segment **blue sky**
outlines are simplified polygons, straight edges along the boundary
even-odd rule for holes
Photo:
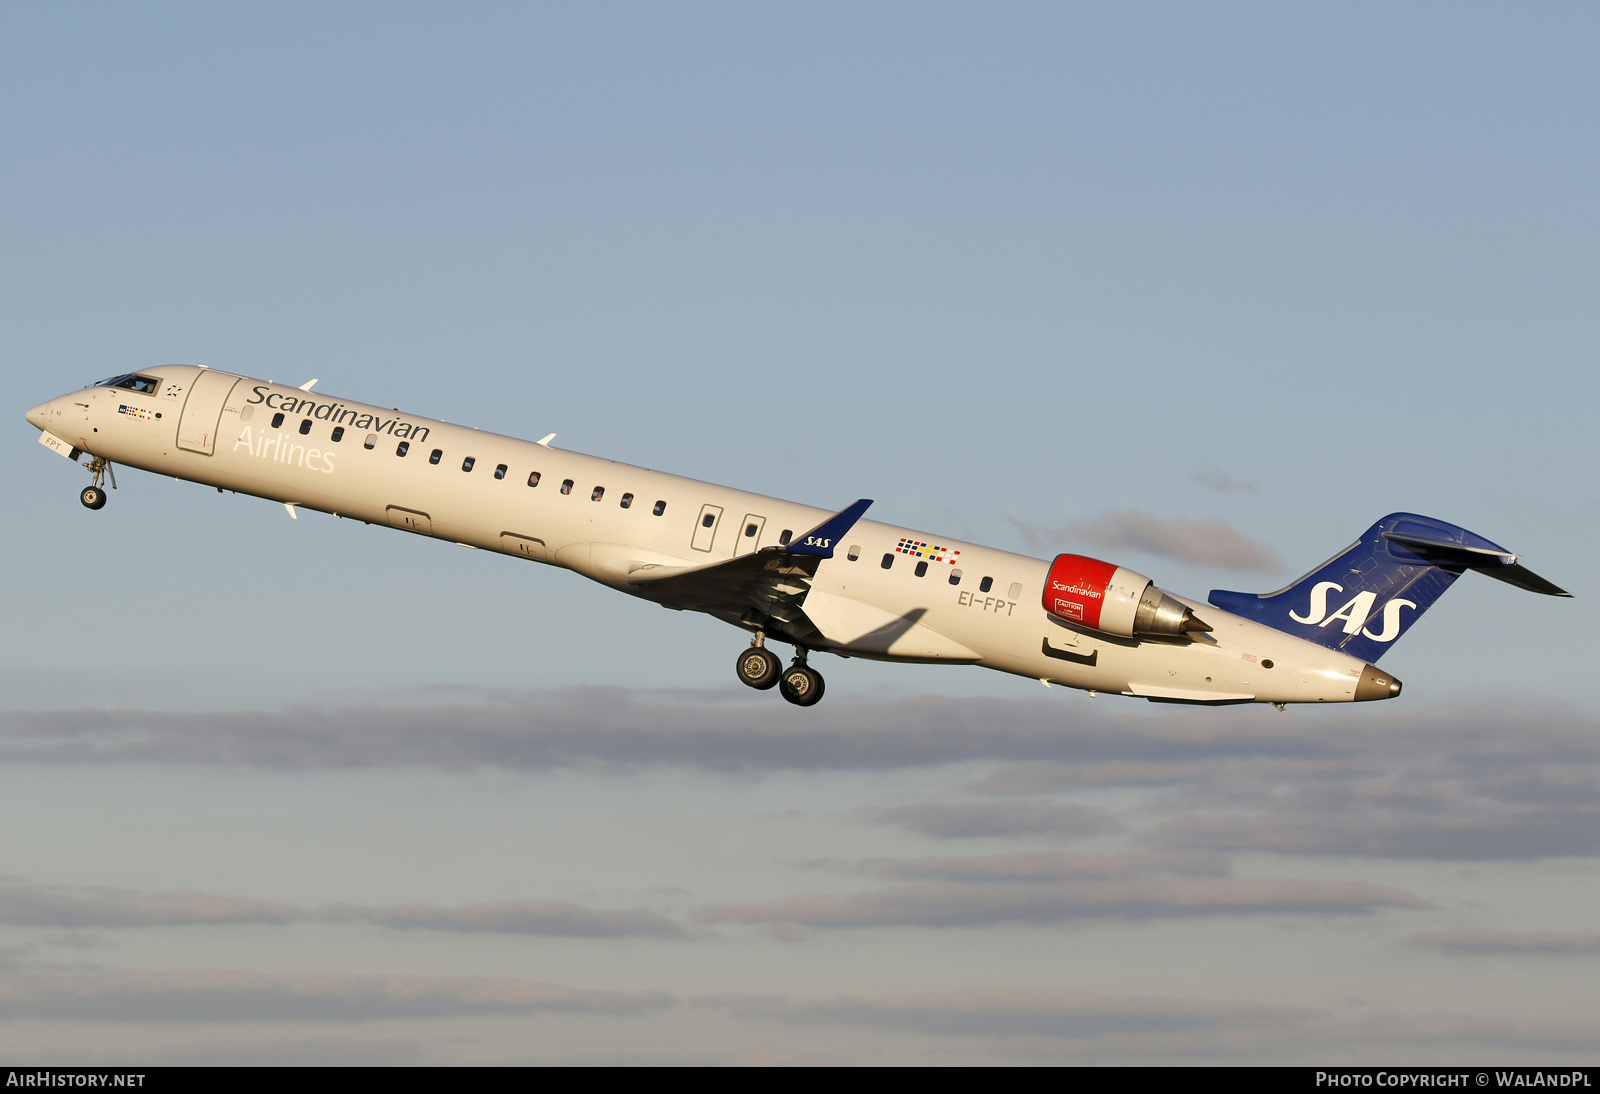
[[[48,1043],[65,1061],[123,1042],[155,1058],[579,1058],[938,1059],[954,1021],[963,1059],[1310,1059],[1466,1052],[1478,1033],[1397,1043],[1391,1030],[1509,1030],[1496,1052],[1592,1052],[1600,1020],[1592,988],[1593,822],[1592,571],[1597,248],[1595,14],[1581,5],[850,6],[61,5],[0,12],[0,362],[15,398],[6,461],[17,534],[6,539],[0,773],[19,840],[0,864],[0,951],[24,980],[88,961],[106,1007],[100,1018],[31,996],[0,1014],[0,1044]],[[732,629],[632,602],[578,578],[128,471],[104,512],[80,509],[78,475],[35,445],[26,407],[107,374],[167,360],[204,363],[448,419],[829,507],[872,496],[879,518],[1036,554],[1093,547],[1182,593],[1278,587],[1394,509],[1450,519],[1505,545],[1580,599],[1556,602],[1468,575],[1385,660],[1407,692],[1383,712],[1157,711],[971,670],[836,663],[822,724],[882,745],[878,757],[796,760],[784,747],[724,766],[695,732],[716,725],[804,748],[807,724],[734,693]],[[1032,783],[1019,812],[993,786],[1001,771],[1072,766],[1071,741],[1119,725],[1160,768]],[[1282,569],[1231,572],[1182,544],[1154,554],[1124,534],[1132,512],[1143,522],[1217,521]],[[430,1014],[262,1011],[265,994],[372,999],[392,990],[436,999]],[[805,893],[872,892],[884,924],[828,926],[786,899]],[[204,999],[193,969],[225,970],[203,990],[252,1002],[226,1030],[150,1000]],[[943,761],[900,738],[927,728],[931,701],[975,735]],[[174,892],[299,910],[145,913],[124,906]],[[1196,879],[1222,880],[1216,912],[1190,919],[1148,911]],[[1027,895],[992,878],[1020,854],[1110,858],[1033,863],[1058,889]],[[540,740],[550,719],[601,744],[529,762],[504,741]],[[458,930],[484,902],[522,902],[518,930]],[[1006,745],[1011,727],[1058,722],[1062,749]],[[657,916],[668,935],[616,936],[616,910]],[[533,832],[534,863],[506,874],[507,832]],[[490,1008],[459,977],[520,976]],[[1272,821],[1336,835],[1274,843],[1257,830]],[[386,928],[400,905],[428,906],[431,929]],[[1467,1015],[1460,1001],[1487,982],[1508,1002]],[[1234,778],[1282,779],[1282,800],[1255,799]],[[1300,886],[1290,904],[1263,904],[1264,877]],[[618,995],[552,1003],[530,984]],[[1057,908],[1040,922],[992,911],[1008,902]],[[1307,740],[1336,742],[1337,757],[1284,759]],[[1332,985],[1320,996],[1282,969],[1299,962]],[[989,866],[884,866],[965,855]],[[403,990],[358,977],[434,977]]]

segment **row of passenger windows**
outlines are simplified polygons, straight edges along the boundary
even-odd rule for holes
[[[963,576],[960,569],[952,568],[949,574],[949,585],[958,586]],[[985,576],[979,582],[979,592],[990,593],[994,578]],[[928,570],[928,562],[920,559],[914,569],[915,577],[924,577]],[[635,495],[624,492],[619,502],[621,509],[631,508]],[[591,501],[598,502],[604,498],[605,487],[596,485],[591,492]],[[562,482],[560,494],[571,495],[575,485],[574,479],[567,479]],[[537,487],[542,479],[539,471],[531,471],[526,484],[530,487]],[[429,463],[435,465],[441,462],[444,450],[436,448],[430,452]],[[475,457],[468,456],[463,459],[462,472],[471,472],[475,465]],[[892,567],[895,557],[893,552],[883,555],[881,567],[886,570]],[[308,435],[313,425],[313,419],[304,419],[299,428],[300,435]],[[495,467],[494,478],[500,480],[506,477],[508,465],[500,464]],[[409,441],[402,441],[397,445],[396,456],[405,457],[409,450]],[[653,508],[653,515],[660,516],[665,512],[666,502],[658,499]],[[331,441],[342,441],[345,427],[339,426],[332,430]],[[860,558],[860,546],[851,546],[847,556],[851,562]],[[368,434],[363,447],[374,449],[378,438],[376,434]],[[715,524],[716,516],[707,512],[702,519],[703,525],[709,528]],[[786,528],[779,537],[780,545],[788,546],[792,532]],[[274,415],[271,425],[274,429],[281,427],[285,416],[282,412]],[[756,524],[748,524],[744,533],[746,537],[754,537],[759,530]],[[1021,583],[1012,583],[1010,596],[1013,600],[1021,594]]]
[[[636,497],[630,492],[622,495],[619,502],[620,508],[630,509]],[[591,501],[600,502],[605,495],[605,486],[595,486],[591,493]],[[430,452],[429,463],[437,466],[443,458],[443,450],[436,448]],[[498,480],[504,479],[508,472],[508,464],[497,464],[493,477]],[[408,456],[410,441],[400,441],[396,448],[396,455],[400,457]],[[537,487],[541,480],[541,472],[531,471],[527,481],[528,487]],[[563,481],[560,491],[562,495],[571,495],[575,484],[574,480],[568,479]],[[462,472],[471,472],[475,466],[475,457],[469,456],[464,458],[461,468]],[[652,508],[653,515],[662,517],[666,508],[665,500],[658,500]],[[371,451],[377,445],[378,434],[368,434],[363,447]],[[313,425],[313,419],[304,419],[299,428],[299,434],[308,435]],[[345,431],[343,426],[332,429],[331,440],[336,443],[341,441]],[[275,414],[270,426],[275,429],[282,426],[285,416],[282,412]],[[787,544],[787,533],[783,541]]]
[[[979,583],[979,592],[987,594],[992,590],[994,581],[993,576],[983,576]],[[952,568],[949,572],[949,584],[953,586],[960,585],[964,572],[958,568]],[[929,566],[928,560],[919,560],[914,567],[914,575],[920,578],[926,576]],[[891,569],[895,561],[895,552],[884,553],[880,566],[886,570]],[[857,545],[853,545],[848,550],[847,555],[848,561],[855,562],[860,558],[861,548]],[[1016,599],[1021,595],[1022,585],[1019,581],[1010,585],[1009,598]],[[788,533],[785,533],[783,542],[787,543]]]

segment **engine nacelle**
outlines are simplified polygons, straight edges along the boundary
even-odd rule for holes
[[[1143,634],[1181,635],[1193,631],[1208,631],[1212,628],[1194,617],[1191,610],[1153,585],[1150,577],[1086,556],[1063,554],[1056,557],[1047,576],[1042,603],[1048,613],[1078,625],[1125,637]]]

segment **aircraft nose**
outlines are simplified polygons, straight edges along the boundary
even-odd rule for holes
[[[27,411],[25,416],[28,422],[42,431],[46,429],[47,414],[51,404],[47,402],[39,405]]]

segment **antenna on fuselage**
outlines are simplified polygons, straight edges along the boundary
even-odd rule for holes
[[[319,382],[317,378],[314,378],[299,386],[299,389],[305,391],[311,391],[314,385]]]
[[[542,446],[549,447],[550,442],[555,438],[556,433],[551,433],[538,441],[536,443]]]

